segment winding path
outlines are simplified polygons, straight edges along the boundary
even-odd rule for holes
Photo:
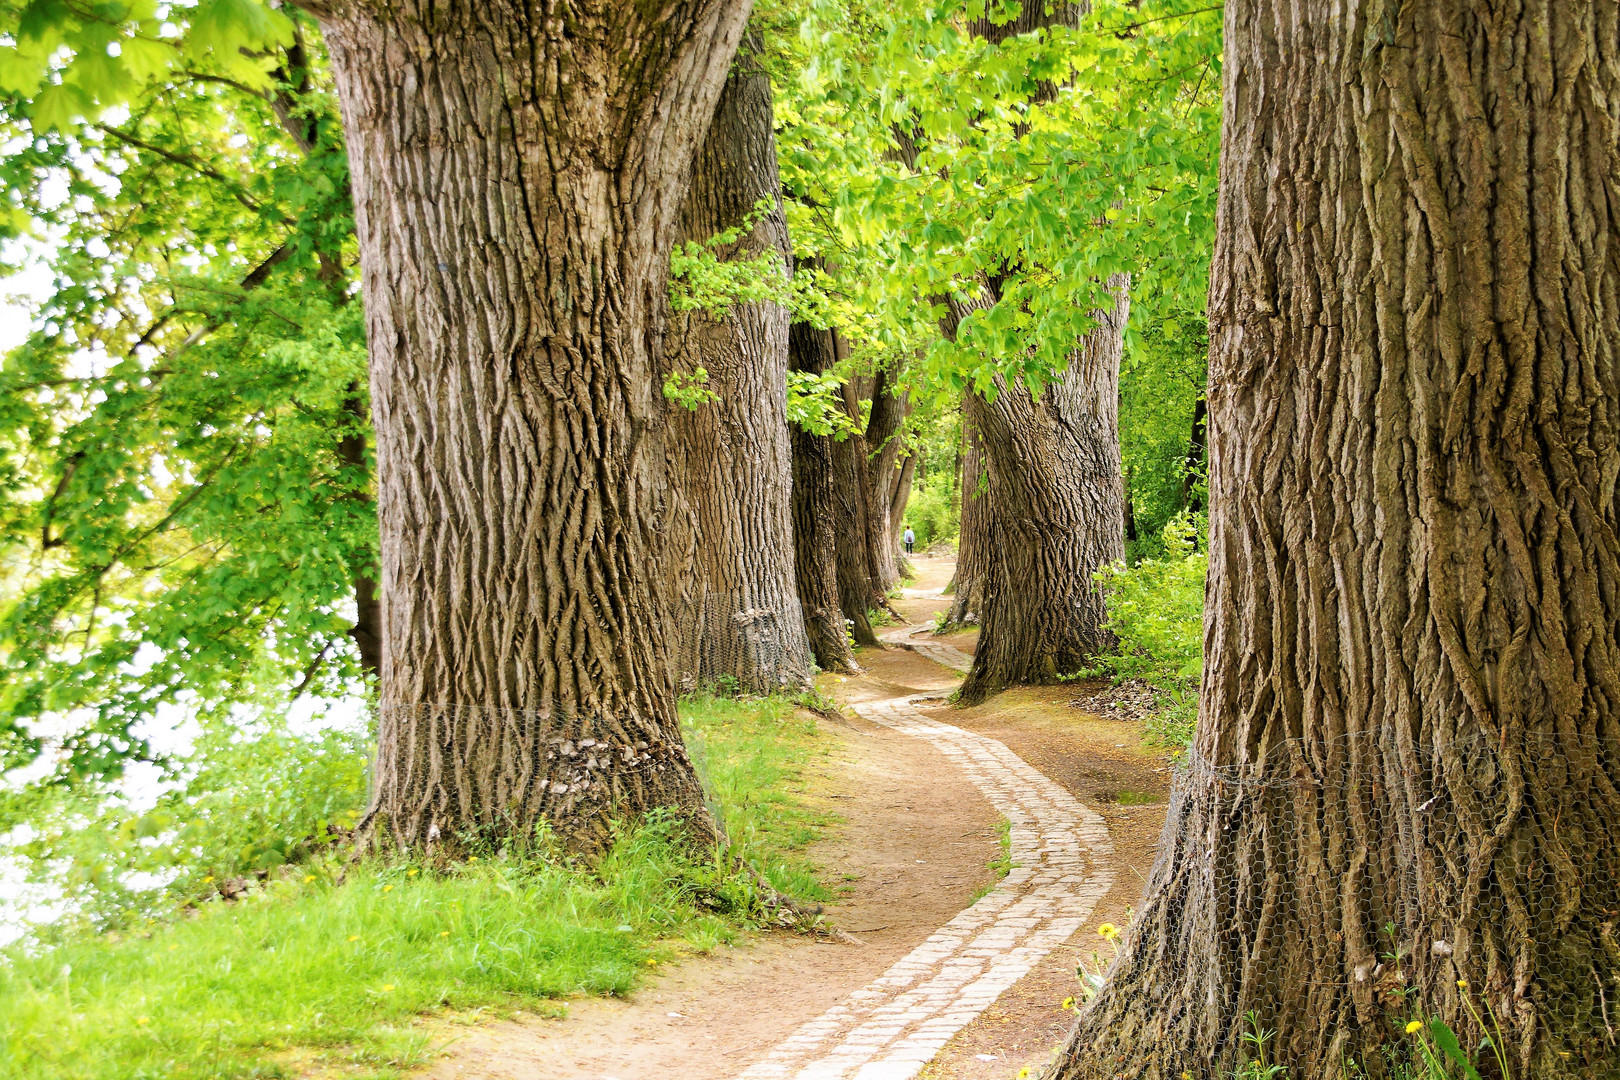
[[[1012,870],[988,894],[958,914],[884,974],[799,1029],[741,1075],[741,1080],[910,1080],[952,1038],[1049,953],[1080,928],[1113,883],[1112,852],[1104,819],[997,741],[930,718],[911,705],[908,696],[852,706],[863,719],[928,742],[960,767],[1010,824]],[[884,637],[947,667],[965,672],[972,658],[947,644],[905,640],[925,627],[905,627]]]

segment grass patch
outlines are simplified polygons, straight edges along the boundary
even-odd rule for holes
[[[827,895],[802,853],[827,819],[802,806],[800,769],[817,751],[814,722],[799,718],[791,702],[697,698],[682,708],[689,741],[715,810],[730,836],[732,851],[707,859],[680,846],[670,820],[656,817],[622,832],[610,853],[593,866],[538,854],[502,854],[439,871],[407,864],[362,864],[341,875],[338,855],[275,875],[237,902],[205,902],[171,919],[141,924],[137,932],[68,935],[47,949],[12,949],[0,963],[0,1075],[19,1080],[167,1080],[297,1076],[300,1064],[342,1065],[347,1076],[393,1077],[424,1060],[430,1048],[410,1019],[435,1009],[534,1008],[577,994],[623,995],[659,963],[730,940],[759,915],[756,886],[735,868],[738,854],[753,863],[778,889],[804,899]]]
[[[979,888],[973,896],[973,903],[992,892],[1000,881],[1004,879],[1011,870],[1020,864],[1013,862],[1011,853],[1010,820],[1002,817],[997,826],[999,853],[996,857],[986,862],[986,866],[992,873],[991,880]]]

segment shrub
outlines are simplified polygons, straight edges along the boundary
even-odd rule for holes
[[[913,489],[906,506],[904,524],[910,524],[916,535],[916,550],[923,551],[942,540],[953,540],[958,536],[960,525],[960,496],[950,485],[941,483]]]
[[[1202,670],[1203,606],[1208,557],[1201,541],[1206,529],[1202,515],[1174,518],[1163,530],[1164,557],[1142,560],[1132,567],[1118,562],[1099,571],[1096,578],[1108,593],[1109,627],[1119,639],[1119,653],[1100,659],[1098,670],[1118,679],[1141,678],[1162,690],[1159,713],[1147,723],[1148,736],[1162,745],[1181,747],[1190,741],[1197,710],[1197,689]]]

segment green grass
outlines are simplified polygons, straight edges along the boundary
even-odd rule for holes
[[[993,875],[990,881],[980,887],[973,896],[973,903],[992,892],[1000,881],[1004,879],[1017,864],[1012,861],[1010,835],[1011,821],[1003,817],[997,825],[998,841],[1000,853],[997,857],[986,862],[986,866]]]
[[[430,1047],[410,1018],[436,1010],[539,1008],[576,994],[625,994],[656,964],[730,940],[759,914],[756,888],[731,857],[705,858],[680,847],[671,821],[656,818],[622,834],[610,854],[592,867],[536,855],[490,857],[439,872],[404,864],[356,866],[338,883],[340,861],[297,868],[235,903],[211,902],[135,933],[74,936],[33,954],[14,949],[0,965],[0,1076],[22,1080],[163,1080],[297,1076],[300,1061],[340,1067],[344,1076],[389,1077],[423,1060]],[[817,752],[813,723],[799,719],[791,703],[703,698],[682,709],[695,759],[734,847],[783,891],[806,899],[826,895],[802,854],[825,821],[794,797],[802,766]]]

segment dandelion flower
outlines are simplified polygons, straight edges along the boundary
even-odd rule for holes
[[[395,885],[389,884],[383,887],[382,892],[386,893],[392,891]]]
[[[206,884],[214,881],[215,880],[214,876],[210,874],[205,876],[202,880],[202,883]]]
[[[450,931],[443,931],[438,935],[441,937],[446,937],[450,936]]]
[[[417,875],[419,871],[415,868],[412,868],[407,871],[407,876],[413,876]]]
[[[352,935],[346,940],[351,943],[356,942],[360,940],[360,935]]]
[[[1422,1023],[1416,1019],[1408,1022],[1405,1029],[1408,1034],[1412,1034],[1420,1031],[1422,1027]]]
[[[648,958],[645,963],[649,966],[656,966],[658,961],[654,958]]]
[[[1119,933],[1118,929],[1113,923],[1105,922],[1098,926],[1097,931],[1098,935],[1103,938],[1110,941],[1117,937]]]
[[[149,1024],[149,1017],[145,1016],[136,1017],[135,1023],[140,1026],[144,1026]]]
[[[1465,979],[1458,979],[1456,985],[1461,989],[1467,989],[1469,985],[1468,981]]]
[[[395,988],[394,984],[384,984],[381,989],[385,992],[392,992]]]

